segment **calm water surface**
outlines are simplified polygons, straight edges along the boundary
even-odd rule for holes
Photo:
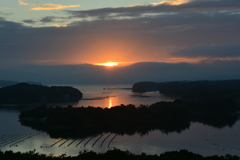
[[[2,151],[9,150],[25,152],[35,149],[40,153],[59,155],[63,154],[72,155],[78,155],[79,151],[90,150],[97,152],[105,152],[110,149],[115,148],[123,150],[128,150],[133,153],[140,154],[144,152],[148,154],[160,154],[166,151],[185,149],[197,153],[204,155],[224,155],[228,153],[240,156],[240,121],[237,121],[232,127],[228,126],[221,128],[217,128],[199,123],[191,123],[190,127],[178,133],[174,132],[166,133],[159,130],[153,130],[144,135],[136,133],[132,135],[122,134],[124,135],[117,135],[110,133],[104,133],[90,137],[86,137],[82,139],[70,139],[52,138],[46,133],[23,126],[18,122],[18,116],[21,110],[19,109],[2,108],[0,111],[0,148]],[[133,104],[138,105],[143,104],[148,105],[160,101],[172,101],[173,99],[161,95],[157,92],[138,94],[131,93],[131,90],[121,89],[122,88],[130,88],[132,85],[115,85],[111,86],[101,85],[74,85],[74,87],[79,89],[84,94],[83,99],[76,103],[72,103],[73,107],[86,106],[110,107],[122,104]],[[70,104],[53,104],[52,105],[66,106]]]
[[[145,105],[149,105],[156,102],[161,101],[173,101],[174,99],[167,97],[163,95],[158,92],[138,93],[132,93],[130,88],[133,87],[130,85],[76,85],[72,86],[80,90],[83,94],[83,98],[77,103],[70,104],[76,107],[85,106],[83,107],[91,106],[104,108],[106,107],[110,107],[123,104],[133,104],[137,106],[141,104]],[[66,104],[57,104],[60,105],[68,105]]]

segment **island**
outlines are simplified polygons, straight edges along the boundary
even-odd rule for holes
[[[22,125],[30,127],[34,129],[47,132],[52,137],[63,137],[68,138],[77,136],[80,138],[108,132],[119,134],[127,134],[131,135],[137,133],[144,135],[153,130],[157,129],[167,134],[173,132],[180,132],[190,127],[190,122],[197,122],[220,128],[227,126],[233,126],[238,119],[239,105],[228,99],[213,99],[208,101],[196,102],[190,102],[178,99],[173,102],[158,102],[148,106],[144,105],[136,106],[131,104],[127,105],[121,105],[110,108],[80,107],[74,108],[70,106],[64,108],[60,107],[48,107],[46,106],[35,108],[21,112],[19,119]]]
[[[24,83],[20,83],[14,85],[0,88],[0,104],[42,104],[53,103],[72,102],[79,101],[82,97],[82,92],[77,89],[72,87],[66,86],[50,86],[52,87],[47,86],[39,85]]]

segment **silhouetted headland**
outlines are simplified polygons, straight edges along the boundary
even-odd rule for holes
[[[164,82],[159,82],[161,83],[153,82],[139,82],[134,84],[132,88],[133,93],[134,92],[141,92],[158,91],[166,96],[182,99],[189,101],[198,101],[216,99],[230,99],[239,103],[240,103],[240,80],[220,80],[218,81],[186,81]]]
[[[132,88],[132,92],[144,92],[155,91],[159,91],[160,87],[166,83],[149,82],[139,82],[134,84],[133,84]]]
[[[82,98],[82,94],[79,90],[72,87],[64,86],[52,86],[50,87],[41,85],[37,85],[25,83],[21,83],[14,85],[0,88],[0,104],[40,104],[64,102],[73,102],[78,101]]]

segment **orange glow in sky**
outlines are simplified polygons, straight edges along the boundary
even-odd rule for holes
[[[119,64],[116,62],[108,62],[104,63],[95,63],[95,65],[105,66],[110,67],[117,66]]]
[[[108,108],[111,108],[112,106],[112,100],[110,96],[109,99],[109,104]]]

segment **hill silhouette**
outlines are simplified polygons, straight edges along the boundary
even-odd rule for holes
[[[209,81],[205,80],[203,81],[184,81],[162,82],[139,82],[134,84],[132,88],[132,92],[141,92],[158,91],[166,96],[177,98],[189,101],[201,101],[206,100],[211,101],[215,99],[214,101],[223,99],[229,99],[234,101],[238,103],[240,103],[240,80],[227,80]]]
[[[37,82],[28,81],[24,82],[20,82],[7,80],[0,80],[0,87],[4,87],[18,84],[19,83],[25,83],[39,85],[43,85],[41,83]]]
[[[66,102],[72,102],[80,100],[82,98],[82,94],[79,90],[72,87],[66,86],[52,86],[50,87],[41,85],[37,85],[25,83],[21,83],[14,85],[0,88],[0,104],[36,104]]]

